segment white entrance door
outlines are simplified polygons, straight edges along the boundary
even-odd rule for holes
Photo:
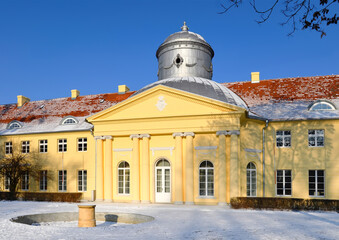
[[[155,186],[155,190],[156,192],[155,197],[156,202],[162,202],[164,203],[171,202],[171,173],[170,164],[166,159],[162,159],[157,162],[155,170],[155,176],[156,174],[155,182],[156,180]]]

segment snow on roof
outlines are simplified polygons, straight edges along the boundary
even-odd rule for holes
[[[85,118],[112,106],[126,99],[134,93],[133,91],[124,94],[112,93],[100,94],[94,95],[80,96],[74,100],[70,98],[62,98],[27,102],[22,107],[18,108],[16,104],[12,104],[0,105],[0,135],[22,134],[42,132],[73,131],[88,130],[92,128],[91,124],[85,122]],[[67,125],[60,125],[60,121],[67,116],[71,116],[75,117],[79,120],[79,124]],[[14,121],[14,120],[18,121],[23,125],[22,128],[12,129],[6,129],[9,122]]]
[[[258,83],[244,82],[224,83],[223,85],[225,86],[241,97],[247,104],[251,112],[264,118],[275,120],[290,120],[313,119],[339,119],[339,111],[309,111],[308,108],[310,104],[319,99],[328,100],[335,104],[338,109],[339,105],[339,75],[329,75],[327,76],[305,77],[266,80],[262,80]]]

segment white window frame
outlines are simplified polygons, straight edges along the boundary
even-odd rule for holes
[[[58,139],[58,152],[67,152],[67,139],[65,138],[63,139]]]
[[[292,196],[292,170],[290,169],[280,169],[276,170],[276,196]],[[278,173],[281,172],[282,174],[282,181],[277,181],[279,180],[278,177],[280,177]],[[290,171],[290,175],[289,177],[287,173],[286,175],[286,171]],[[278,190],[282,190],[282,194],[280,194],[279,195]],[[280,186],[278,189],[278,184],[282,184],[282,189]],[[290,184],[290,188],[287,187],[288,184]],[[290,191],[290,194],[289,194],[285,192]],[[288,181],[288,178],[290,178],[290,181]]]
[[[325,101],[318,101],[314,103],[309,108],[310,111],[331,111],[336,110],[336,107],[332,103]],[[324,105],[328,107],[330,108],[322,108],[321,106],[325,106]],[[320,108],[316,109],[317,105],[318,106],[320,105]]]
[[[22,151],[20,152],[25,153],[29,153],[30,151],[30,141],[22,141],[22,150],[21,148]]]
[[[22,126],[19,122],[15,121],[10,123],[9,122],[7,129],[11,130],[16,129],[22,128]]]
[[[10,177],[8,172],[8,174],[6,173],[4,177],[4,189],[6,190],[10,190]]]
[[[25,171],[21,177],[21,190],[26,191],[30,190],[29,189],[29,172],[27,171]]]
[[[257,189],[257,176],[256,165],[253,163],[251,162],[247,164],[246,171],[246,182],[247,186],[246,191],[247,197],[256,197]],[[254,167],[255,168],[251,168],[252,164]],[[253,174],[254,172],[254,176]],[[253,182],[254,180],[254,184]],[[254,186],[254,190],[253,188]]]
[[[291,147],[291,130],[279,130],[277,131],[276,132],[276,147],[281,148],[286,148]],[[280,139],[281,139],[282,146],[280,146],[279,147],[278,142],[281,142],[277,140]]]
[[[42,139],[44,140],[39,140],[39,152],[42,153],[47,153],[48,151],[48,140],[46,139]]]
[[[309,129],[308,132],[308,146],[311,147],[324,147],[325,145],[325,130],[323,129]],[[314,142],[314,145],[311,145],[312,142]],[[310,139],[314,138],[314,141]],[[310,133],[313,131],[314,131],[314,133]],[[320,140],[321,138],[322,140],[322,141]]]
[[[87,138],[85,137],[83,138],[78,138],[78,151],[81,152],[86,152],[87,150],[87,145],[88,147],[87,142]]]
[[[5,154],[12,154],[13,152],[13,146],[11,141],[9,142],[5,142]]]
[[[325,197],[325,188],[326,190],[325,181],[325,170],[319,169],[321,170],[309,170],[309,196],[312,197]],[[323,189],[319,189],[319,185],[322,183],[318,181],[322,178],[323,178]],[[314,181],[315,182],[311,182],[313,176],[310,176],[311,171],[314,171]],[[311,188],[311,184],[313,183],[314,184],[314,188],[315,189]],[[320,175],[319,172],[322,171],[322,175],[324,176],[318,176]],[[311,191],[314,191],[314,194],[312,195],[311,196]],[[319,193],[322,192],[323,194]]]
[[[78,123],[78,121],[73,117],[68,117],[64,119],[63,119],[61,123],[61,125],[73,125]]]
[[[87,190],[87,170],[78,170],[78,192],[86,192]]]
[[[39,187],[40,191],[47,191],[48,182],[47,177],[47,170],[42,170],[41,172],[40,170],[39,183]]]
[[[119,163],[118,168],[118,194],[121,195],[129,195],[130,193],[130,166],[128,162],[127,161],[123,161]]]
[[[207,160],[205,160],[201,162],[199,166],[199,196],[202,197],[208,197],[206,198],[214,197],[214,166],[212,162]],[[211,163],[212,165],[212,167],[204,166],[202,166],[204,162]],[[208,180],[211,175],[212,177],[213,181],[208,181]],[[201,181],[202,177],[206,178],[205,179],[205,181]],[[209,184],[212,184],[212,188],[209,188]],[[211,172],[212,170],[212,174],[208,174]],[[200,188],[203,186],[204,186],[204,188]],[[205,191],[203,194],[202,191]],[[212,194],[209,192],[212,191]]]
[[[66,192],[67,190],[67,170],[58,170],[58,191],[61,192]]]

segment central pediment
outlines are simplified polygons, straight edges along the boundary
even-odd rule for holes
[[[89,122],[111,121],[118,120],[148,119],[157,118],[185,117],[194,116],[200,116],[239,113],[243,113],[245,109],[229,104],[216,100],[204,97],[194,94],[161,85],[155,87],[130,98],[120,103],[94,115],[88,118]]]

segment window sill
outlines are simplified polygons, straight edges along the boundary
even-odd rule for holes
[[[197,199],[216,199],[216,197],[214,196],[201,196],[197,197]]]

